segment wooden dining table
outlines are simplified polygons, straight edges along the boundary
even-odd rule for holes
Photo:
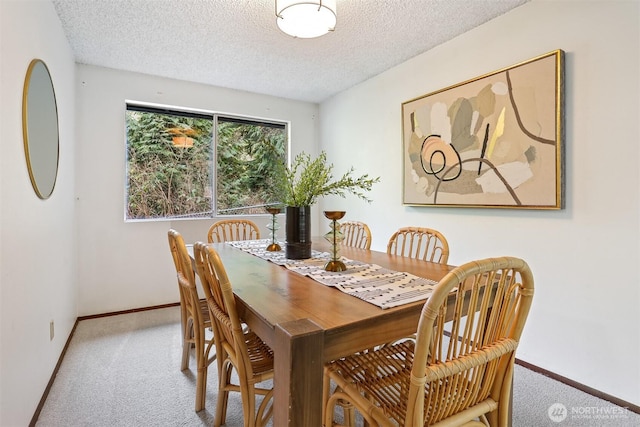
[[[244,322],[274,350],[274,381],[273,426],[313,427],[322,425],[322,405],[323,367],[325,363],[343,356],[415,333],[424,300],[392,308],[384,309],[258,257],[224,243],[211,244],[220,255],[234,290],[239,313]],[[375,251],[344,247],[340,251],[344,257],[438,281],[454,267]],[[321,237],[313,240],[313,250],[328,251],[331,247]]]

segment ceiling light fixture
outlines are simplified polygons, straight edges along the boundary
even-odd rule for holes
[[[334,30],[337,21],[336,12],[336,0],[275,0],[276,10],[276,21],[280,30],[289,35],[299,38],[315,38]]]

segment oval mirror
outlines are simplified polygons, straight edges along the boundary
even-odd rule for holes
[[[58,115],[54,88],[48,68],[42,60],[34,59],[29,65],[24,83],[22,113],[24,146],[27,165],[31,182],[36,194],[42,199],[46,199],[52,194],[56,181],[58,168],[59,150]]]

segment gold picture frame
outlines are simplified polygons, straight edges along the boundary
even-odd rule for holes
[[[564,51],[557,50],[526,61],[407,101],[402,104],[403,156],[403,204],[414,206],[476,207],[488,208],[564,209],[563,150],[563,101]]]

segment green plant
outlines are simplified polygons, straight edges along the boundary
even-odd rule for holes
[[[319,156],[313,159],[307,154],[303,152],[296,156],[290,168],[287,168],[283,163],[281,166],[278,192],[284,205],[301,207],[313,205],[319,197],[330,195],[337,195],[344,198],[346,193],[350,193],[366,201],[371,202],[364,193],[370,191],[373,184],[379,182],[379,177],[371,178],[366,174],[359,177],[353,177],[354,171],[353,167],[338,180],[334,180],[332,174],[333,164],[327,164],[326,152],[322,151]]]
[[[131,219],[144,219],[170,217],[210,212],[212,204],[210,166],[212,130],[213,120],[190,117],[179,117],[175,115],[127,110],[126,115],[127,147],[127,183],[126,218]],[[193,137],[193,146],[185,147],[173,145],[172,138],[179,135]]]

